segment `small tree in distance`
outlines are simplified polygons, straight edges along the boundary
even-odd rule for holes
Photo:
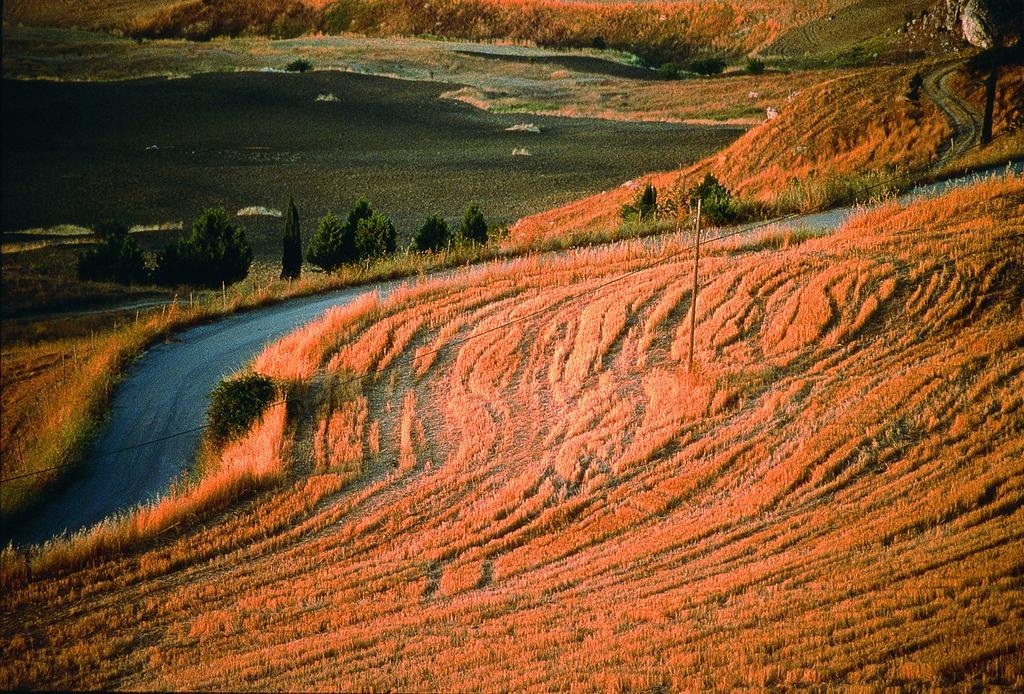
[[[285,218],[285,229],[283,238],[282,265],[281,279],[296,279],[300,276],[302,260],[300,222],[294,200],[290,195]]]
[[[446,221],[437,214],[435,214],[425,220],[422,226],[418,229],[413,238],[413,246],[415,250],[424,251],[437,251],[447,247],[451,239],[451,230]]]
[[[210,208],[193,221],[189,235],[168,246],[158,259],[158,279],[166,284],[182,283],[215,288],[222,283],[234,283],[246,277],[253,259],[253,253],[247,242],[242,228],[230,222],[227,214],[223,208]]]
[[[347,260],[345,251],[349,245],[349,235],[348,226],[329,211],[325,216],[321,218],[307,250],[307,261],[329,272],[336,269]]]
[[[370,217],[359,220],[356,228],[355,239],[356,250],[359,260],[368,260],[380,258],[394,253],[396,248],[396,231],[394,225],[388,217],[374,213]]]
[[[488,227],[482,211],[477,203],[473,202],[466,209],[462,223],[458,231],[458,239],[460,243],[475,244],[486,245],[488,238]]]
[[[631,204],[624,205],[619,214],[624,221],[652,221],[657,215],[658,210],[657,195],[657,189],[649,182],[647,182],[644,189]]]

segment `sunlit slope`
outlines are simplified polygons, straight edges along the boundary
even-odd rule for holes
[[[772,42],[789,31],[851,3],[847,0],[793,0],[779,4],[768,0],[632,1],[578,0],[483,0],[471,3],[454,0],[440,0],[430,3],[411,3],[400,0],[216,0],[117,0],[113,2],[57,0],[15,0],[4,4],[4,18],[25,23],[125,31],[146,36],[181,36],[194,38],[252,33],[276,36],[293,35],[323,29],[333,33],[352,31],[381,35],[432,35],[471,39],[502,39],[570,46],[589,46],[598,35],[617,47],[628,48],[631,41],[643,46],[690,46],[694,51],[712,47],[729,51],[752,50]]]
[[[35,24],[76,27],[86,29],[106,29],[123,27],[138,19],[180,4],[179,0],[9,0],[3,4],[3,15],[5,20]]]
[[[1024,131],[1020,127],[1024,89],[1024,68],[1014,67],[1002,69],[994,114],[994,142],[985,148],[972,147],[962,158],[939,163],[955,133],[943,114],[922,91],[916,104],[905,98],[914,74],[932,69],[925,65],[916,67],[883,68],[858,71],[794,93],[778,105],[779,116],[756,127],[721,152],[685,170],[652,175],[652,179],[664,196],[697,183],[705,173],[714,173],[734,194],[753,202],[775,207],[781,212],[812,210],[844,201],[845,191],[876,187],[876,193],[922,175],[934,164],[933,173],[954,169],[958,163],[976,164],[1024,156]],[[575,230],[601,229],[619,224],[619,209],[636,195],[635,187],[623,187],[520,220],[513,232],[520,239],[559,236]],[[955,94],[981,114],[983,99],[974,79],[958,75]],[[908,179],[893,178],[909,173]]]
[[[837,54],[859,45],[869,45],[876,50],[898,42],[902,39],[899,31],[908,23],[908,19],[918,19],[930,10],[937,10],[940,5],[932,0],[903,0],[899,3],[888,0],[858,0],[854,2],[843,3],[843,7],[834,6],[830,12],[814,18],[784,33],[764,52],[776,55],[796,55]]]
[[[637,246],[579,253],[561,260],[520,261],[452,283],[436,282],[333,313],[263,353],[255,368],[292,384],[286,425],[279,409],[233,457],[286,455],[282,483],[200,527],[184,521],[147,551],[4,592],[0,685],[49,687],[482,690],[665,686],[683,689],[738,686],[885,683],[1024,685],[1024,351],[1024,179],[975,185],[935,201],[861,215],[836,236],[790,244],[777,235],[711,246],[701,264],[694,374],[686,373],[692,260],[684,248],[668,246],[652,254]],[[352,377],[384,368],[380,376],[350,383]]]

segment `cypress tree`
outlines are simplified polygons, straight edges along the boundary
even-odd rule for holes
[[[285,227],[283,239],[282,270],[281,279],[296,279],[300,276],[302,260],[300,222],[294,200],[290,195],[285,218]]]

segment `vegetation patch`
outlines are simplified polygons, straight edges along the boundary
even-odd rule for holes
[[[208,412],[208,432],[213,441],[222,444],[237,437],[251,428],[253,424],[277,397],[277,387],[271,379],[255,374],[250,374],[225,380],[213,391]]]

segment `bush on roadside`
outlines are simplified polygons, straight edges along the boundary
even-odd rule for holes
[[[469,204],[465,212],[462,223],[458,231],[457,236],[458,242],[465,245],[472,244],[485,245],[488,240],[488,227],[483,214],[478,204],[474,202]]]
[[[114,221],[100,224],[94,231],[100,239],[99,247],[81,253],[78,258],[78,274],[80,279],[95,281],[110,281],[128,285],[146,283],[152,278],[145,254],[125,224]]]
[[[247,242],[242,228],[230,222],[224,208],[210,208],[193,221],[189,235],[168,246],[157,258],[157,278],[161,283],[170,285],[179,284],[214,287],[239,281],[247,276],[253,259],[253,253]]]
[[[347,218],[346,224],[353,234],[353,238],[359,222],[364,219],[368,219],[374,215],[374,210],[370,202],[365,196],[361,196],[350,211]],[[354,253],[352,260],[356,259]],[[353,245],[353,252],[355,247]]]
[[[307,250],[307,261],[329,272],[336,270],[343,264],[357,262],[362,257],[357,243],[357,232],[360,221],[372,218],[374,211],[369,201],[364,197],[360,197],[348,214],[346,221],[342,223],[332,212],[322,218]]]
[[[396,248],[396,231],[391,219],[383,215],[374,213],[370,217],[361,219],[357,223],[355,238],[357,257],[364,261],[382,258],[395,252]]]
[[[446,221],[438,215],[435,214],[425,220],[423,224],[416,232],[413,238],[413,249],[419,251],[438,251],[447,247],[451,240],[451,230]]]
[[[749,74],[758,75],[763,73],[765,69],[765,65],[763,61],[756,57],[747,57],[746,70]]]
[[[214,443],[222,444],[247,432],[277,396],[277,388],[271,379],[261,375],[252,374],[222,381],[211,394],[211,401],[208,413],[208,434]]]
[[[328,272],[335,270],[343,264],[352,260],[355,254],[354,236],[347,225],[329,211],[325,216],[321,218],[307,249],[307,260],[311,263]]]
[[[735,221],[737,217],[737,200],[725,186],[721,184],[713,174],[707,173],[702,181],[691,188],[687,194],[687,199],[692,211],[696,210],[698,201],[701,201],[702,220],[708,224],[721,224]]]

